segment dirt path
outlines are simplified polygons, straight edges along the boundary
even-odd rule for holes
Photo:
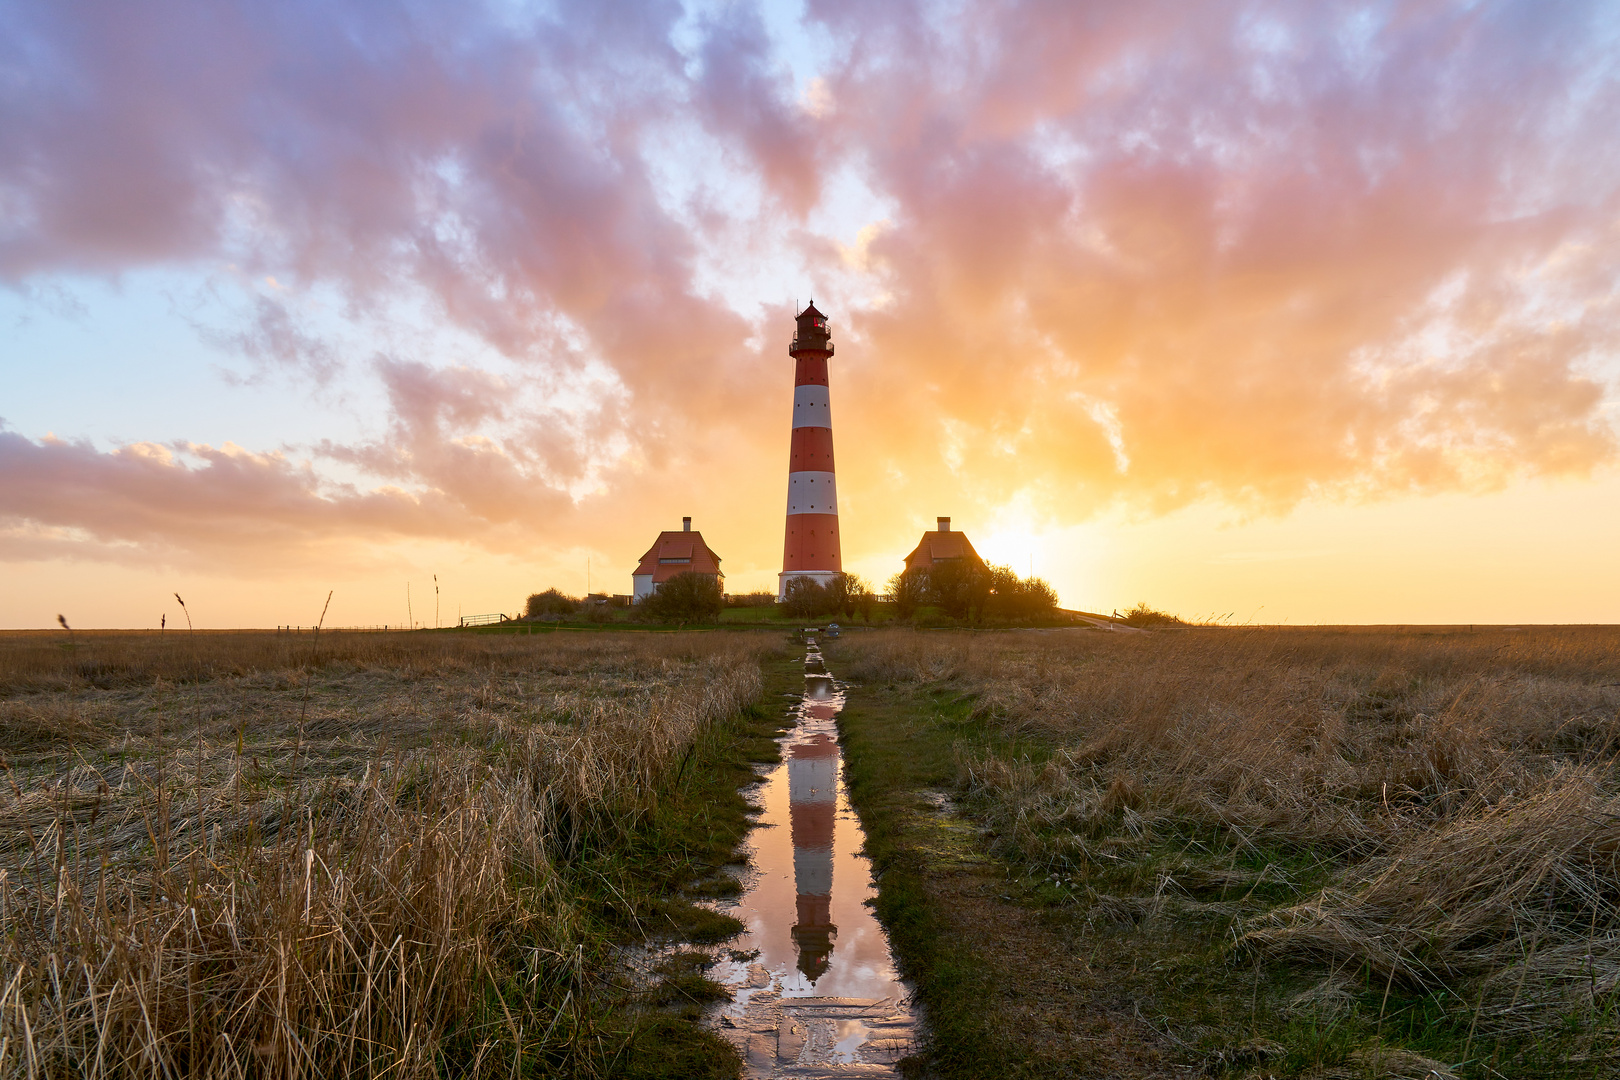
[[[916,737],[907,700],[879,688],[852,688],[841,722],[852,799],[869,833],[868,849],[880,874],[879,912],[890,931],[903,973],[917,984],[929,1025],[927,1074],[945,1077],[1079,1077],[1152,1078],[1193,1076],[1196,1057],[1136,1015],[1132,1002],[1078,947],[1079,937],[1052,913],[1022,901],[1003,862],[988,852],[986,838],[954,808],[938,787],[950,769],[948,739],[943,748]]]

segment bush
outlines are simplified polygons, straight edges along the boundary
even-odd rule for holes
[[[834,610],[832,597],[827,589],[811,578],[802,576],[790,579],[786,586],[782,610],[794,618],[812,618]]]
[[[948,619],[977,621],[987,619],[1015,622],[1045,621],[1055,617],[1059,599],[1049,584],[1040,578],[1021,579],[1010,568],[957,560],[938,562],[928,569],[908,569],[890,580],[887,597],[896,605],[896,615],[903,619],[913,618],[921,605],[936,605]]]
[[[525,610],[525,618],[538,618],[546,616],[560,616],[572,614],[578,609],[580,602],[564,594],[555,588],[549,588],[544,592],[530,595],[527,599]]]
[[[990,588],[983,612],[990,618],[1019,622],[1049,619],[1056,614],[1059,598],[1050,585],[1042,579],[1033,577],[1020,579],[1010,568],[993,566],[989,570]]]
[[[895,605],[896,615],[902,619],[909,619],[914,615],[918,607],[928,599],[929,589],[928,574],[926,570],[908,569],[893,576],[888,583],[887,598]]]
[[[638,613],[644,618],[664,622],[686,623],[718,618],[725,604],[718,579],[713,575],[683,572],[662,583],[654,592],[641,600],[637,606]]]
[[[581,616],[584,620],[593,623],[607,623],[614,620],[614,605],[605,598],[592,598],[586,599],[582,607]]]
[[[858,574],[841,573],[829,579],[824,586],[808,576],[789,579],[783,603],[785,612],[793,618],[809,618],[840,614],[851,619],[860,610],[870,622],[871,608],[875,598],[867,584]]]
[[[776,602],[776,594],[768,591],[756,591],[744,594],[728,594],[725,599],[727,606],[747,608],[766,607],[774,606]]]
[[[1185,626],[1189,625],[1186,621],[1175,615],[1163,612],[1150,607],[1144,602],[1139,602],[1122,617],[1124,622],[1132,627],[1144,628],[1174,626]]]
[[[873,605],[876,598],[867,582],[858,575],[850,573],[841,574],[839,581],[842,593],[840,607],[846,618],[853,618],[858,611],[864,620],[870,623]]]
[[[991,574],[984,565],[964,559],[951,559],[936,563],[927,570],[928,599],[942,609],[945,614],[955,619],[967,619],[978,613],[981,617],[991,591]]]

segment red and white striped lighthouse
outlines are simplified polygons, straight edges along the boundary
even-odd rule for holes
[[[796,317],[796,334],[788,349],[796,364],[783,570],[779,576],[778,599],[785,599],[788,583],[796,577],[808,577],[824,585],[842,573],[828,382],[828,361],[834,352],[826,317],[812,303]]]

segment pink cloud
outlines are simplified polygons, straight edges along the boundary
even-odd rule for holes
[[[505,376],[405,354],[371,362],[389,405],[387,429],[367,443],[313,447],[314,463],[192,446],[176,461],[0,432],[0,516],[117,540],[225,553],[268,537],[461,536],[437,516],[478,524],[478,541],[500,547],[512,529],[572,529],[578,489],[601,484],[620,497],[609,514],[692,481],[697,465],[747,472],[739,491],[778,479],[782,320],[768,326],[764,357],[749,342],[759,328],[702,293],[696,264],[714,234],[764,237],[739,260],[776,248],[812,267],[840,326],[841,483],[884,530],[935,513],[941,492],[987,506],[1025,488],[1067,520],[1119,501],[1154,511],[1209,497],[1280,510],[1311,494],[1376,499],[1396,492],[1487,489],[1524,474],[1581,474],[1614,459],[1615,433],[1603,412],[1617,350],[1620,89],[1609,74],[1616,30],[1603,6],[984,3],[967,7],[814,1],[810,27],[834,60],[820,75],[831,108],[801,110],[788,61],[758,12],[741,4],[685,26],[674,3],[577,4],[524,20],[474,5],[427,12],[349,4],[225,5],[168,1],[132,9],[66,2],[0,13],[0,132],[0,278],[28,288],[57,274],[231,258],[252,270],[334,285],[361,311],[410,289],[519,365]],[[768,199],[762,212],[705,190],[683,211],[660,185],[669,130],[701,130]],[[273,299],[228,341],[258,363],[319,384],[345,361]],[[867,246],[870,274],[852,277],[818,227],[833,177],[857,174],[891,210]],[[516,403],[547,383],[597,386],[595,403],[531,414]],[[370,474],[376,491],[323,479],[331,465]],[[734,493],[723,504],[742,521],[749,499]]]
[[[324,495],[312,471],[277,454],[256,454],[231,445],[220,448],[193,444],[170,447],[138,442],[104,453],[85,443],[48,438],[37,441],[0,429],[0,515],[79,530],[102,542],[152,543],[164,549],[233,547],[250,554],[276,544],[305,543],[348,535],[351,530],[367,527],[408,534],[435,534],[435,517],[449,508],[442,498],[420,499],[395,491],[357,492],[343,487]]]
[[[1397,491],[1489,488],[1526,473],[1581,473],[1613,458],[1615,433],[1602,416],[1602,365],[1615,359],[1616,186],[1571,147],[1574,138],[1613,167],[1618,91],[1599,72],[1613,27],[1594,37],[1595,8],[1546,19],[1522,6],[1306,9],[1288,5],[974,5],[942,32],[899,32],[886,9],[820,4],[842,38],[866,43],[831,80],[844,139],[869,149],[879,189],[896,194],[900,211],[870,247],[894,300],[861,321],[883,363],[860,371],[865,400],[910,393],[918,406],[873,429],[885,460],[906,460],[908,447],[937,441],[943,416],[971,481],[1045,489],[1055,511],[1072,515],[1116,499],[1164,508],[1209,495],[1281,508],[1314,491],[1368,498]],[[1114,468],[1110,426],[1130,465]],[[942,484],[948,460],[919,463]],[[1560,260],[1569,248],[1587,253],[1582,266]]]

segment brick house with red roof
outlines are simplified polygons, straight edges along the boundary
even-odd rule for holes
[[[720,569],[720,557],[707,546],[700,533],[692,530],[690,517],[684,517],[682,531],[662,531],[653,545],[643,556],[633,574],[633,601],[638,602],[655,591],[666,581],[681,573],[696,573],[714,578],[723,591],[723,574]]]
[[[915,550],[905,558],[906,570],[929,570],[937,563],[964,559],[983,568],[985,564],[963,532],[950,531],[950,517],[939,517],[936,531],[925,532]]]

